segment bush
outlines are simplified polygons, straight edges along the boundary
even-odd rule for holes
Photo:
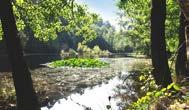
[[[135,78],[135,82],[137,82],[138,86],[139,94],[140,94],[138,99],[130,104],[127,110],[152,110],[167,109],[171,103],[171,101],[175,98],[176,94],[180,91],[181,87],[175,83],[173,83],[169,85],[165,88],[161,88],[156,85],[152,75],[151,76],[152,67],[148,62],[144,61],[145,62],[136,62],[132,64],[129,71],[132,73],[136,73],[134,74]]]
[[[80,43],[79,42],[77,50],[80,55],[87,57],[95,57],[104,56],[108,56],[109,55],[109,51],[105,50],[106,51],[102,51],[99,47],[100,46],[94,46],[92,49],[86,46],[87,45],[83,45]]]
[[[169,85],[168,84],[167,88],[165,88],[154,90],[151,92],[147,92],[146,95],[140,98],[135,102],[131,104],[130,109],[133,110],[133,109],[140,110],[148,110],[149,108],[153,109],[157,110],[155,109],[160,110],[157,108],[162,108],[162,104],[163,106],[168,108],[169,104],[167,99],[169,99],[173,97],[173,94],[177,93],[180,89],[180,88],[177,84],[173,83]],[[164,101],[165,100],[167,101]],[[154,105],[156,106],[153,106]]]
[[[73,49],[69,49],[68,53],[67,51],[66,53],[63,49],[60,53],[60,56],[64,58],[74,58],[78,57],[78,53],[74,50]]]

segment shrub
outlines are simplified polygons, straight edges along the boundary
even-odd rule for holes
[[[158,109],[156,108],[161,108],[161,106],[154,106],[152,109],[152,105],[155,104],[161,103],[162,106],[164,104],[168,102],[162,101],[166,99],[166,101],[172,97],[173,97],[173,94],[178,93],[176,92],[180,91],[180,87],[177,84],[173,83],[169,85],[168,84],[167,88],[163,88],[159,90],[160,89],[154,90],[151,92],[147,92],[146,95],[140,98],[135,102],[133,102],[129,108],[129,110],[131,109],[132,110],[134,109],[139,110],[148,110],[151,106],[152,110],[153,108]],[[169,105],[165,104],[168,105],[164,107],[166,107]]]
[[[104,56],[108,56],[109,55],[109,51],[106,50],[104,51],[99,48],[99,46],[97,46],[97,45],[92,48],[92,49],[86,46],[87,45],[83,45],[80,43],[79,42],[77,50],[79,54],[84,56],[87,57],[95,57]]]
[[[173,83],[169,85],[165,88],[161,88],[156,85],[152,75],[151,76],[152,67],[148,62],[144,61],[145,62],[136,62],[132,64],[129,71],[132,73],[136,73],[134,74],[135,78],[135,82],[137,82],[139,90],[139,99],[138,97],[137,101],[132,102],[127,109],[128,110],[152,110],[167,109],[178,92],[180,91],[181,87],[175,83]]]
[[[63,49],[60,53],[60,56],[64,58],[70,58],[68,57],[73,58],[78,57],[78,53],[74,50],[73,49],[69,49],[68,53],[67,51],[66,53]]]

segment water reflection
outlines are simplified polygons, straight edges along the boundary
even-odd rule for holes
[[[84,90],[83,94],[78,94],[80,93],[73,94],[67,97],[67,99],[60,99],[50,110],[88,110],[122,110],[122,106],[120,106],[124,104],[121,104],[122,101],[120,97],[117,97],[120,91],[121,90],[117,90],[118,87],[124,83],[120,76],[118,76],[114,78],[108,81],[110,82],[106,83],[102,83],[101,85],[96,86],[91,89],[92,88],[88,88]],[[121,76],[128,74],[123,72],[122,72]],[[49,109],[45,107],[41,109],[43,110],[47,110]]]
[[[51,108],[49,109],[45,107],[42,108],[42,110],[123,110],[125,106],[130,104],[132,101],[137,99],[138,98],[137,93],[138,90],[135,85],[137,85],[135,81],[132,79],[136,79],[138,76],[134,74],[126,72],[128,70],[127,68],[128,64],[134,60],[130,59],[126,59],[126,61],[122,59],[115,59],[117,60],[121,60],[118,65],[116,63],[115,67],[118,71],[122,70],[117,76],[105,83],[105,82],[96,86],[92,87],[93,88],[89,87],[88,88],[79,93],[73,94],[67,97],[68,98],[61,99]],[[105,59],[100,59],[106,61],[113,64],[113,63],[117,62],[114,60],[110,60],[103,58]]]

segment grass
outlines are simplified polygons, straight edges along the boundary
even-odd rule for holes
[[[104,67],[109,65],[108,63],[101,61],[97,59],[87,58],[72,58],[68,59],[55,61],[49,64],[51,65],[49,66],[56,67],[68,66],[71,67],[89,67],[93,68],[98,67]]]

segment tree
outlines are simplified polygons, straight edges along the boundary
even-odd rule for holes
[[[187,73],[189,70],[189,39],[188,41],[189,37],[189,24],[188,26],[189,18],[189,9],[188,5],[189,1],[187,0],[178,0],[179,4],[184,15],[187,22],[186,26],[185,27],[185,31],[186,45],[186,74],[184,75],[189,75]]]
[[[96,34],[96,36],[97,38],[88,43],[89,48],[90,47],[94,47],[95,45],[99,45],[99,47],[103,50],[107,50],[111,52],[113,52],[113,47],[115,51],[115,48],[114,48],[116,44],[115,42],[114,42],[116,38],[115,34],[116,32],[115,27],[113,27],[107,20],[106,22],[101,19],[99,19],[97,23],[96,21],[96,23],[92,25],[92,29],[95,30]],[[122,40],[124,39],[120,39],[118,40]]]
[[[30,73],[26,64],[23,57],[23,53],[19,36],[18,37],[18,33],[16,25],[16,21],[15,21],[13,12],[11,0],[1,0],[0,3],[0,17],[2,25],[3,35],[4,33],[3,39],[5,40],[7,48],[8,55],[11,63],[12,69],[12,74],[14,82],[15,90],[16,90],[17,102],[17,109],[20,110],[40,110],[37,97],[32,84],[31,73]]]
[[[126,31],[125,38],[126,36],[129,42],[130,40],[130,44],[133,47],[135,52],[139,52],[143,54],[148,55],[150,54],[150,21],[150,0],[120,0],[120,1],[118,4],[119,8],[124,11],[122,12],[124,13],[120,14],[121,18],[120,23],[121,27]]]
[[[175,1],[173,0],[141,0],[121,0],[118,3],[119,8],[123,10],[124,13],[123,18],[121,22],[124,23],[125,21],[125,27],[127,34],[126,38],[127,37],[135,44],[134,49],[135,47],[135,51],[141,50],[145,54],[150,54],[150,50],[149,47],[151,47],[151,51],[152,61],[154,69],[153,74],[154,72],[154,77],[157,83],[157,84],[161,85],[165,87],[167,85],[171,82],[172,82],[171,78],[171,74],[169,69],[168,62],[167,50],[173,52],[177,49],[174,48],[177,46],[178,27],[178,12],[179,8]],[[150,13],[150,9],[151,3],[152,1],[151,16]],[[167,42],[164,42],[166,38]],[[166,1],[167,3],[167,9],[166,6]],[[166,45],[167,43],[167,47],[166,49]],[[151,24],[151,29],[150,27]]]
[[[84,42],[91,40],[96,37],[96,33],[95,32],[91,27],[92,24],[97,21],[98,17],[98,15],[94,13],[89,12],[87,7],[85,5],[81,5],[75,2],[75,0],[15,0],[13,4],[13,10],[15,15],[16,23],[18,30],[23,32],[25,29],[30,30],[32,35],[30,36],[33,36],[44,42],[49,40],[53,40],[57,38],[57,34],[64,31],[75,34],[77,36],[83,37],[82,38],[86,41]],[[1,28],[0,30],[0,34],[3,34],[1,33]]]
[[[23,54],[19,36],[18,31],[23,31],[27,29],[31,32],[32,36],[34,36],[42,41],[47,41],[56,38],[58,33],[65,31],[72,33],[78,36],[82,36],[85,42],[94,38],[96,35],[95,31],[91,29],[91,25],[98,19],[98,15],[89,12],[86,6],[75,3],[74,0],[17,0],[13,0],[13,3],[8,0],[0,0],[0,9],[2,29],[0,27],[0,35],[4,34],[3,40],[5,40],[12,68],[13,74],[14,83],[16,91],[17,99],[17,106],[19,110],[38,110],[39,108],[37,99],[32,83],[31,75],[25,62],[23,58]],[[0,39],[2,39],[1,35]]]
[[[183,76],[186,76],[187,57],[186,50],[186,43],[185,32],[185,28],[188,23],[187,22],[184,16],[183,12],[180,12],[180,20],[179,35],[179,40],[178,53],[175,65],[175,68],[177,77],[177,81],[183,80],[181,79],[185,77]]]
[[[168,60],[166,50],[165,33],[165,28],[166,10],[166,0],[152,0],[151,17],[151,49],[152,63],[153,69],[152,73],[157,84],[162,86],[165,87],[171,83],[172,81],[171,77],[171,73],[169,69],[168,62]]]
[[[121,19],[120,23],[124,30],[126,34],[125,37],[127,37],[133,46],[131,47],[134,47],[134,51],[149,55],[150,55],[150,16],[151,0],[119,0],[122,2],[118,2],[118,5],[120,9],[121,9],[123,13],[121,16],[122,19]],[[179,15],[179,8],[178,3],[174,0],[167,0],[167,9],[165,25],[165,34],[167,49],[169,52],[173,53],[175,52],[178,45],[178,34],[179,18],[178,13]]]

